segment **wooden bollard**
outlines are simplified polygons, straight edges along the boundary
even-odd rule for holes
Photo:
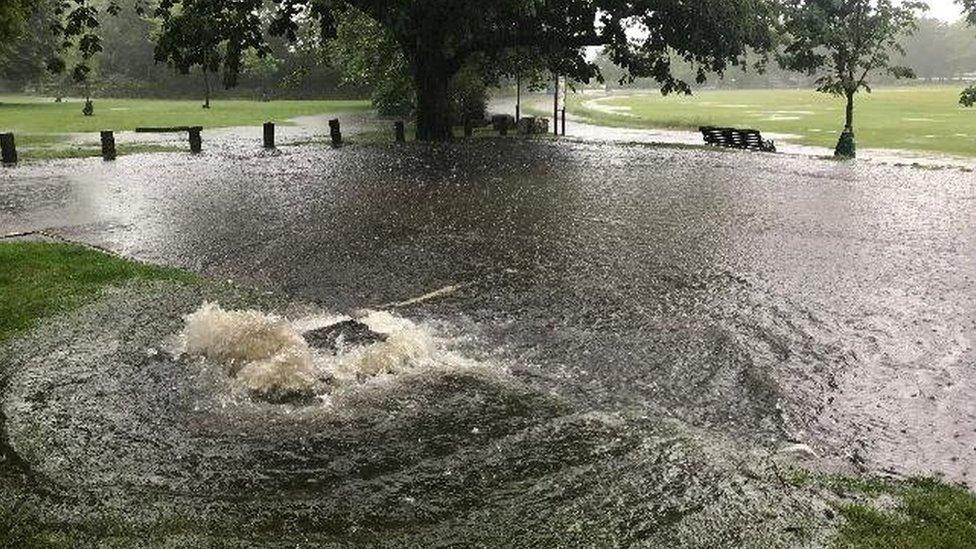
[[[0,160],[3,164],[8,165],[16,164],[18,161],[14,135],[13,133],[4,133],[0,135]]]
[[[104,131],[100,132],[101,140],[102,159],[106,161],[111,161],[115,160],[117,156],[115,139],[113,131]]]
[[[339,119],[333,119],[329,121],[331,141],[333,147],[337,148],[342,145],[342,137],[340,123]]]
[[[406,141],[405,132],[405,125],[403,121],[399,121],[395,123],[395,134],[397,143],[403,143]]]
[[[463,126],[464,130],[464,137],[468,138],[472,137],[473,133],[473,123],[470,118],[465,118]]]
[[[269,149],[275,149],[275,124],[271,122],[266,122],[263,127],[264,148]]]
[[[189,137],[190,148],[192,153],[196,154],[202,152],[202,138],[201,134],[202,130],[202,127],[192,127],[188,129]]]

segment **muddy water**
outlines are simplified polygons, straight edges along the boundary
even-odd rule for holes
[[[159,345],[181,330],[180,314],[205,298],[275,311],[298,324],[331,315],[326,311],[275,302],[224,287],[185,288],[158,285],[125,288],[12,346],[6,355],[5,430],[16,468],[0,470],[0,496],[22,499],[32,519],[87,543],[108,537],[125,546],[314,547],[596,547],[644,545],[675,547],[766,547],[817,544],[826,539],[833,516],[814,490],[786,487],[782,478],[787,465],[762,452],[676,420],[631,410],[595,411],[513,375],[503,360],[473,359],[467,336],[436,322],[419,326],[436,341],[435,360],[338,387],[311,402],[273,405],[253,397],[214,363],[166,353]]]
[[[165,508],[168,497],[151,498],[152,487],[202,511],[234,509],[233,519],[256,529],[262,516],[297,536],[317,508],[323,522],[308,530],[398,540],[499,539],[585,541],[571,532],[591,532],[590,543],[630,543],[635,524],[675,521],[658,533],[661,543],[700,536],[708,501],[720,501],[728,511],[708,515],[740,539],[769,541],[742,515],[790,499],[788,518],[819,516],[808,504],[778,491],[776,478],[748,472],[754,450],[801,442],[811,445],[829,466],[904,473],[935,472],[966,482],[976,473],[976,388],[974,384],[976,181],[971,173],[747,154],[604,145],[492,141],[439,147],[352,147],[337,151],[296,147],[276,157],[230,155],[128,157],[114,164],[72,162],[0,171],[2,231],[44,230],[137,257],[265,288],[334,313],[376,307],[433,327],[477,368],[408,374],[343,408],[284,409],[221,397],[204,381],[184,381],[181,363],[143,355],[202,301],[163,294],[161,305],[117,303],[119,321],[95,321],[107,312],[94,310],[76,322],[104,335],[52,334],[7,393],[5,411],[14,439],[54,486],[89,486],[94,494],[116,493],[123,503],[126,486],[139,486],[137,500]],[[100,361],[80,359],[78,377],[56,397],[34,385],[58,384],[58,373],[41,365],[71,362],[63,348],[86,356],[103,347],[115,353]],[[87,434],[83,444],[36,446],[28,426],[41,418],[53,425],[48,442]],[[93,373],[96,361],[143,377],[131,387]],[[80,399],[94,410],[110,399],[118,416],[70,416]],[[119,469],[109,457],[128,453],[132,459]]]

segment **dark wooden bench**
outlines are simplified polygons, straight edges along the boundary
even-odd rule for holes
[[[700,128],[706,144],[716,146],[766,152],[776,152],[775,142],[763,139],[760,131],[751,129],[742,129],[723,127],[704,126]]]
[[[176,126],[172,127],[137,127],[135,130],[136,133],[175,133],[195,131],[202,131],[202,126]]]

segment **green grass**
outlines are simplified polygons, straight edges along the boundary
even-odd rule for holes
[[[0,96],[0,129],[18,133],[37,134],[91,133],[109,129],[119,131],[132,130],[140,126],[172,126],[199,125],[207,128],[256,125],[268,121],[284,124],[295,117],[338,112],[360,111],[369,109],[368,101],[348,100],[276,101],[266,102],[239,100],[214,100],[211,110],[201,109],[201,101],[179,100],[112,99],[95,99],[95,115],[87,118],[81,114],[82,102],[76,100],[56,103],[49,99],[25,96]]]
[[[0,243],[0,342],[33,326],[38,320],[64,312],[94,299],[104,287],[132,280],[161,280],[192,281],[194,276],[178,270],[139,264],[75,245],[21,242]]]
[[[839,549],[976,549],[976,496],[965,488],[948,485],[932,479],[916,479],[900,483],[883,484],[880,488],[870,486],[866,492],[889,494],[896,502],[892,508],[879,508],[875,505],[860,503],[850,503],[839,505],[838,509],[846,520],[836,544]]]
[[[814,487],[825,491],[843,520],[841,527],[831,546],[835,549],[976,549],[976,495],[964,486],[948,484],[940,480],[931,478],[917,478],[899,481],[874,477],[856,477],[815,473],[804,470],[795,470],[790,474],[789,483],[798,487]]]
[[[135,263],[77,245],[27,242],[2,242],[0,246],[0,345],[9,338],[29,329],[41,320],[82,305],[95,299],[104,288],[132,281],[169,280],[189,283],[197,280],[196,276],[178,270]],[[73,527],[50,527],[40,522],[30,504],[21,505],[14,486],[20,482],[16,473],[10,470],[11,463],[4,460],[3,435],[0,431],[0,548],[80,547],[94,545],[92,532]],[[111,524],[93,523],[98,535],[111,534],[122,527],[112,528]],[[130,535],[114,546],[130,546],[135,542]],[[0,430],[4,418],[0,410]],[[3,374],[0,368],[0,383]]]
[[[842,99],[808,90],[737,90],[733,91],[700,91],[691,96],[662,96],[658,94],[630,94],[618,91],[618,96],[603,98],[574,96],[569,105],[571,112],[598,124],[618,127],[696,129],[703,125],[747,127],[763,131],[796,135],[798,143],[833,148],[844,123],[844,103]],[[961,86],[878,88],[871,94],[858,94],[855,113],[855,128],[859,147],[896,149],[976,156],[976,109],[964,109],[958,103]],[[607,107],[620,110],[610,113],[600,109]]]
[[[29,156],[26,160],[44,160],[101,157],[102,152],[99,146],[71,145],[53,145],[34,147],[30,149]],[[177,152],[188,150],[189,145],[182,148],[174,145],[169,145],[142,143],[117,145],[117,156],[146,153]]]
[[[0,132],[14,132],[23,159],[65,158],[98,155],[97,147],[85,149],[94,152],[87,154],[77,153],[79,147],[66,145],[67,134],[87,133],[92,135],[92,141],[98,141],[97,132],[102,130],[131,131],[138,127],[159,126],[201,126],[209,128],[258,125],[268,121],[286,125],[296,117],[331,113],[365,111],[370,108],[369,102],[353,100],[278,101],[264,102],[241,100],[214,100],[211,109],[202,109],[200,101],[180,100],[95,99],[95,116],[86,117],[81,114],[83,103],[77,99],[55,104],[51,99],[26,96],[0,96]],[[119,153],[150,152],[155,149],[127,147],[120,142]]]

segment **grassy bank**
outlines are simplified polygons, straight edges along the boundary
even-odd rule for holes
[[[700,91],[691,96],[663,96],[655,93],[632,93],[621,91],[610,97],[574,96],[568,105],[572,112],[596,124],[618,127],[692,129],[705,125],[748,127],[763,131],[796,135],[798,143],[833,148],[844,122],[844,104],[842,99],[808,90],[736,90],[732,91]],[[858,145],[867,148],[886,148],[970,156],[976,156],[976,109],[964,109],[958,103],[960,87],[939,87],[878,88],[873,94],[861,93],[857,98],[855,121]]]
[[[899,481],[866,477],[851,477],[802,473],[794,479],[797,486],[815,486],[825,490],[833,501],[832,505],[844,521],[831,547],[837,549],[976,549],[976,494],[962,486],[948,484],[932,478],[922,478]]]
[[[112,129],[118,131],[132,130],[140,126],[170,126],[199,125],[207,128],[256,125],[269,121],[285,124],[296,117],[339,112],[361,111],[370,108],[367,101],[329,100],[264,102],[241,100],[227,100],[215,101],[211,109],[202,109],[199,101],[138,99],[95,99],[95,116],[86,117],[81,114],[83,103],[79,100],[68,100],[62,103],[54,103],[51,99],[27,96],[0,96],[0,129],[26,134],[56,134],[97,132],[104,129]]]
[[[66,311],[95,299],[103,288],[133,280],[171,280],[192,281],[194,276],[178,270],[138,264],[75,245],[22,242],[12,243],[0,243],[0,342],[33,326],[37,321]]]
[[[899,483],[881,483],[877,486],[868,485],[866,490],[875,495],[889,495],[896,503],[891,507],[854,503],[842,505],[839,509],[846,520],[837,545],[844,548],[959,549],[971,549],[976,547],[976,497],[966,489],[948,485],[930,479],[923,479]]]
[[[95,116],[85,117],[81,112],[83,102],[75,99],[56,104],[52,99],[27,96],[0,96],[0,132],[14,132],[26,159],[40,159],[96,156],[100,153],[97,147],[84,147],[65,143],[69,134],[88,133],[96,143],[100,130],[131,131],[138,127],[163,126],[200,126],[211,128],[258,125],[270,121],[285,125],[296,117],[335,113],[364,111],[370,108],[368,101],[331,100],[262,102],[242,100],[223,100],[214,102],[211,109],[202,109],[199,101],[178,100],[95,99]],[[154,152],[168,149],[144,145],[119,144],[119,153]]]

